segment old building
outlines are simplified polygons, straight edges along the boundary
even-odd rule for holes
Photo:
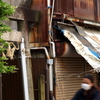
[[[14,30],[22,32],[22,37],[24,38],[25,42],[24,41],[25,46],[24,59],[23,56],[23,48],[20,48],[20,50],[16,51],[15,58],[17,58],[13,60],[9,60],[9,64],[13,64],[17,65],[19,69],[17,73],[11,74],[4,74],[2,77],[2,85],[3,83],[2,92],[2,100],[70,100],[74,94],[80,87],[81,80],[84,75],[89,73],[94,75],[95,83],[98,87],[99,81],[99,74],[96,72],[99,72],[99,62],[100,64],[99,54],[100,42],[99,37],[100,25],[99,20],[100,22],[99,8],[100,4],[99,0],[32,0],[17,0],[16,2],[12,0],[3,0],[11,4],[17,6],[16,13],[10,17],[10,22],[8,23],[12,28]],[[19,45],[23,44],[21,40]],[[23,60],[25,61],[25,65],[23,65]],[[41,85],[41,81],[43,81],[42,83]]]

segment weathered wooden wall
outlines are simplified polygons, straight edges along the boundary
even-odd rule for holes
[[[47,5],[46,0],[33,0],[33,4],[31,5],[31,9],[35,10],[39,10],[41,12],[40,19],[39,23],[34,25],[33,31],[31,31],[31,34],[34,34],[36,38],[35,42],[47,42],[48,40],[48,30],[47,17]]]

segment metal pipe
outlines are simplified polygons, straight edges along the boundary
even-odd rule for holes
[[[47,5],[49,8],[51,0],[47,0]]]
[[[50,42],[52,45],[52,56],[55,57],[56,57],[55,48],[55,43],[54,42]]]
[[[50,91],[53,91],[53,69],[51,63],[49,66],[49,73],[50,85]]]
[[[24,38],[22,38],[22,41],[20,46],[21,50],[21,57],[22,71],[23,82],[24,90],[24,98],[25,100],[29,100],[29,96],[28,87],[28,82],[27,75],[26,62],[25,49],[24,42]]]
[[[50,36],[51,38],[50,26],[50,8],[51,10],[50,0],[47,0],[47,6],[48,10],[47,10],[48,22],[48,29],[49,39],[49,43],[51,41]]]
[[[47,59],[50,59],[49,53],[48,52],[46,48],[47,47],[34,47],[29,49],[35,49],[33,50],[38,49],[44,49]]]
[[[53,0],[52,7],[50,5],[50,0],[47,0],[48,4],[47,7],[48,5],[48,28],[49,38],[49,42],[51,42],[52,34],[51,35],[52,31],[51,33],[52,20],[53,16],[54,6],[55,0]],[[50,13],[50,8],[52,8],[52,9]],[[50,14],[51,13],[51,16]]]
[[[85,24],[93,25],[96,26],[100,26],[100,23],[98,22],[97,22],[86,20],[83,19],[83,20],[77,18],[69,17],[66,15],[66,19],[72,21],[77,22],[81,22]]]
[[[34,48],[29,48],[34,50],[37,49],[44,49],[44,50],[46,54],[47,60],[47,64],[49,64],[49,78],[50,90],[52,96],[54,99],[53,92],[53,59],[50,59],[49,53],[48,52],[46,48],[47,47],[32,47]]]
[[[52,6],[51,17],[50,16],[51,19],[50,20],[49,31],[51,31],[52,21],[54,9],[55,0],[53,0]]]
[[[53,59],[47,59],[47,64],[49,64],[49,78],[50,88],[50,92],[51,100],[53,100],[53,96],[54,98],[53,93]]]
[[[47,63],[46,65],[46,81],[47,85],[45,86],[47,86],[46,91],[47,89],[47,97],[46,95],[47,99],[45,100],[49,100],[49,96],[50,98],[49,93],[49,88],[50,84],[49,79],[49,69]]]

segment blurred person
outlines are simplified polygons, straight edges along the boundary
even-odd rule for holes
[[[78,91],[75,95],[71,100],[100,100],[99,97],[99,92],[95,85],[94,84],[93,76],[91,75],[86,75],[82,80],[81,87],[80,91],[79,89]]]

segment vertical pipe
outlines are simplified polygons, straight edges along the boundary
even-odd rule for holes
[[[56,56],[55,49],[55,43],[54,42],[50,42],[52,45],[52,56],[55,57]]]
[[[24,98],[25,100],[29,100],[28,87],[28,82],[27,75],[26,62],[25,50],[24,43],[24,38],[22,38],[21,47],[21,57],[22,71],[23,82],[24,90]]]
[[[50,8],[51,4],[50,6],[50,0],[47,0],[47,6],[48,10],[47,10],[48,22],[48,29],[49,39],[49,43],[51,41],[50,36],[51,38],[50,26],[50,12],[51,6]]]
[[[53,0],[52,7],[51,15],[50,20],[49,31],[51,31],[52,21],[54,9],[55,0]]]
[[[55,100],[53,93],[53,59],[47,59],[47,64],[49,64],[49,78],[50,90],[50,100]]]
[[[51,0],[47,0],[47,5],[49,8]]]
[[[50,87],[49,82],[49,69],[46,63],[46,85],[47,89],[46,87],[47,92],[46,90],[47,94],[46,96],[47,100],[49,100],[49,85]]]
[[[53,91],[53,59],[47,59],[47,64],[49,64],[49,77],[50,87],[50,91]]]
[[[51,63],[49,66],[49,77],[50,81],[49,79],[50,83],[50,91],[53,91],[53,72],[52,68],[53,70]]]
[[[49,38],[49,42],[51,42],[51,36],[52,38],[51,34],[52,36],[51,31],[52,21],[54,8],[55,0],[53,0],[51,13],[50,11],[50,7],[51,9],[50,4],[50,0],[47,0],[48,4],[48,26]]]
[[[49,85],[51,96],[52,98],[53,96],[53,100],[54,100],[53,91],[53,59],[50,59],[49,53],[48,52],[46,48],[44,47],[36,47],[32,48],[29,48],[34,50],[37,49],[44,49],[47,59],[47,63],[49,66],[49,84],[50,86]],[[52,41],[52,43],[53,43],[53,42]],[[54,48],[55,50],[55,47]],[[54,53],[54,55],[55,55],[55,54]],[[47,69],[48,69],[48,68],[47,67]]]

